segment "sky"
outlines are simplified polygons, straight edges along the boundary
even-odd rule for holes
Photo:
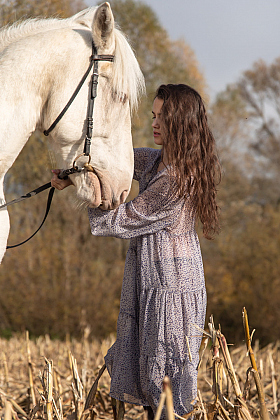
[[[167,31],[172,40],[182,38],[191,46],[197,57],[200,69],[204,75],[209,88],[208,92],[211,100],[229,84],[237,81],[243,71],[250,69],[257,60],[262,59],[269,64],[273,62],[275,58],[280,57],[280,0],[141,0],[154,10],[161,24]],[[89,6],[96,4],[96,0],[85,0]]]

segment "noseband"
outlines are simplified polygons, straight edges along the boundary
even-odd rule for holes
[[[77,87],[66,105],[58,116],[48,129],[43,132],[45,136],[48,136],[50,132],[54,129],[57,124],[62,118],[74,100],[84,83],[93,67],[93,72],[90,83],[89,88],[89,98],[87,114],[87,131],[84,143],[84,148],[83,152],[74,159],[72,168],[61,171],[58,177],[62,179],[67,177],[67,176],[76,172],[80,172],[84,169],[91,172],[95,172],[93,167],[90,164],[91,157],[90,154],[90,150],[92,137],[93,125],[93,114],[94,102],[97,95],[97,89],[99,73],[98,72],[98,62],[101,61],[113,62],[114,58],[114,55],[97,55],[97,49],[92,41],[92,54],[90,58],[90,62],[89,66]],[[78,159],[83,156],[88,156],[88,161],[83,167],[79,167],[76,163]]]

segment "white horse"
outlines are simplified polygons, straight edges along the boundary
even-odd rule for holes
[[[101,6],[87,9],[67,19],[32,19],[0,30],[0,181],[0,204],[5,203],[3,187],[4,176],[35,129],[42,131],[47,130],[67,103],[89,66],[89,59],[92,53],[92,40],[99,54],[114,55],[114,62],[99,62],[99,80],[93,115],[93,135],[91,149],[91,163],[96,173],[84,171],[71,175],[71,179],[76,187],[78,199],[88,206],[97,207],[101,203],[102,209],[113,209],[124,201],[130,189],[133,171],[133,154],[131,134],[131,111],[137,104],[139,96],[144,90],[144,80],[136,59],[123,34],[115,28],[113,15],[109,4],[104,2]],[[75,158],[83,152],[89,92],[90,73],[74,101],[49,136],[49,140],[56,157],[58,167],[65,169],[71,167]],[[5,252],[9,229],[9,218],[7,210],[0,210],[0,263]],[[88,158],[81,158],[81,165]],[[29,163],[32,165],[32,155]]]

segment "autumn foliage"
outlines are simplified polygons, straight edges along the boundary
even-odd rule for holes
[[[239,314],[245,305],[257,329],[262,344],[279,338],[280,259],[279,255],[280,241],[279,183],[280,167],[280,130],[278,122],[280,115],[280,58],[270,65],[260,61],[242,75],[239,80],[218,95],[209,108],[210,122],[217,140],[224,176],[219,187],[219,203],[221,210],[222,232],[214,241],[201,240],[208,295],[208,314],[214,313],[216,323],[222,323],[223,329],[229,340],[238,342],[244,336]],[[54,337],[64,338],[68,334],[79,337],[88,326],[93,336],[104,337],[115,331],[125,257],[128,244],[125,240],[91,237],[86,211],[77,209],[72,188],[61,192],[55,192],[52,209],[44,227],[29,243],[7,252],[0,269],[0,332],[4,335],[27,329],[34,335],[49,334]],[[185,40],[173,41],[159,22],[154,11],[142,2],[131,0],[112,0],[111,4],[116,21],[132,44],[146,79],[147,94],[133,120],[134,146],[152,146],[151,126],[151,103],[155,89],[162,83],[187,83],[195,87],[207,101],[207,84],[200,69],[194,52]],[[56,166],[46,140],[36,131],[5,178],[6,200],[12,199],[49,181],[51,177],[51,169]],[[87,6],[81,1],[52,1],[36,3],[31,0],[1,2],[1,23],[6,24],[24,16],[51,16],[59,14],[64,18]],[[47,195],[43,194],[10,208],[11,226],[9,245],[23,240],[36,229],[43,217]],[[131,197],[137,193],[137,186],[133,184]]]

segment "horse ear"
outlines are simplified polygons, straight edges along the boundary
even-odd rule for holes
[[[92,30],[93,39],[94,43],[97,48],[108,49],[113,44],[114,38],[113,34],[114,28],[114,19],[112,11],[109,3],[105,2],[98,7],[95,14],[93,19]]]

